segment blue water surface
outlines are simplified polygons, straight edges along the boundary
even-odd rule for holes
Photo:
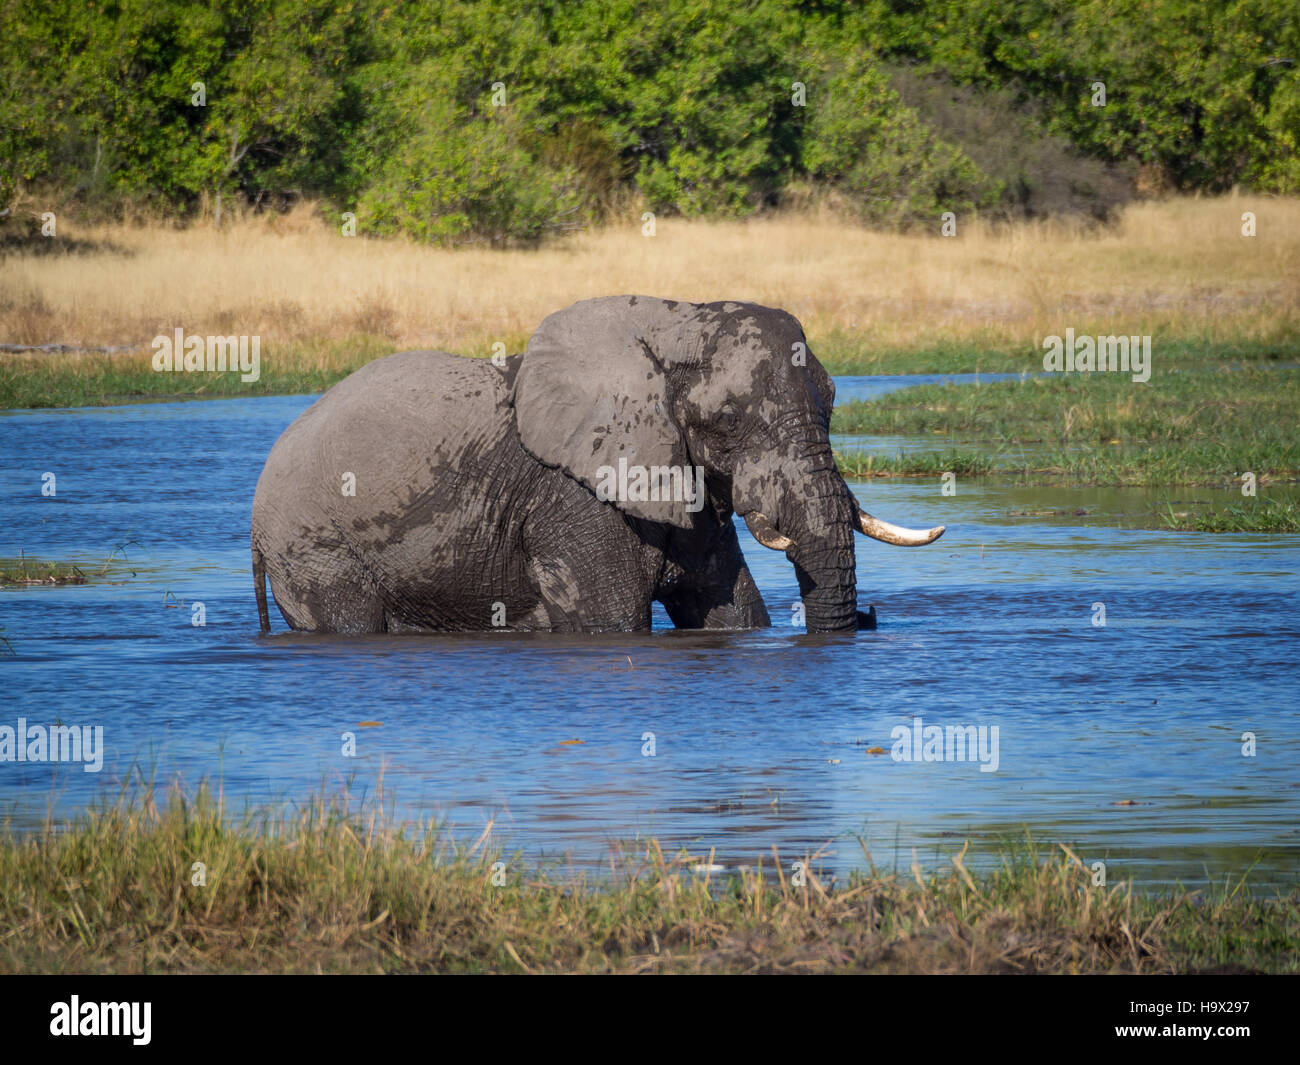
[[[107,751],[101,773],[50,763],[0,762],[0,811],[19,831],[113,793],[139,769],[161,781],[220,782],[228,805],[305,802],[321,792],[385,799],[396,817],[440,821],[450,837],[469,844],[484,832],[513,859],[599,873],[614,845],[655,835],[666,851],[685,848],[726,868],[816,854],[827,872],[842,877],[855,868],[935,867],[970,839],[976,866],[1026,831],[1045,848],[1064,841],[1110,876],[1149,885],[1241,878],[1266,888],[1294,886],[1300,866],[1300,666],[1300,537],[1143,531],[1120,527],[1141,493],[965,484],[944,497],[937,479],[854,484],[866,509],[903,525],[948,524],[946,537],[922,550],[858,541],[861,604],[875,603],[881,628],[851,637],[808,637],[797,624],[797,580],[783,555],[761,549],[740,525],[741,542],[776,623],[771,630],[733,634],[675,633],[659,609],[652,635],[588,637],[525,635],[339,638],[290,634],[273,608],[274,635],[259,636],[247,548],[255,480],[275,439],[314,395],[0,413],[0,553],[75,561],[94,576],[86,585],[0,589],[0,624],[13,654],[0,654],[1,725],[27,720],[103,726]],[[894,760],[893,729],[928,724],[998,728],[997,771],[969,762]],[[840,402],[930,377],[839,379]],[[42,474],[56,475],[57,495],[42,495]],[[346,732],[356,735],[356,757],[343,755]],[[194,603],[203,603],[206,625],[192,625]]]

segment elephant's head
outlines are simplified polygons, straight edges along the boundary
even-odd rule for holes
[[[894,544],[918,545],[937,539],[943,527],[917,533],[876,520],[861,510],[834,463],[828,434],[835,386],[810,350],[798,321],[783,311],[734,302],[693,304],[634,296],[586,300],[546,318],[529,343],[515,382],[514,401],[518,430],[524,446],[544,463],[559,468],[633,516],[690,529],[703,502],[673,489],[663,470],[703,469],[709,504],[726,521],[734,509],[763,546],[784,551],[795,565],[809,632],[847,631],[858,627],[854,542],[855,531]],[[638,483],[637,469],[652,471]],[[676,483],[695,483],[690,475]]]

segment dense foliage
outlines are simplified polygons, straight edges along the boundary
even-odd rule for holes
[[[441,241],[534,239],[550,229],[577,226],[632,201],[658,212],[741,215],[797,195],[831,195],[870,222],[935,221],[941,211],[1104,213],[1138,178],[1151,188],[1218,191],[1239,183],[1278,193],[1300,190],[1300,17],[1277,0],[846,0],[430,0],[0,0],[0,211],[35,193],[96,212],[143,208],[176,217],[318,197],[338,212],[355,211],[359,230]]]

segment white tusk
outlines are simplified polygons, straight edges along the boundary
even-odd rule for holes
[[[901,546],[919,546],[931,543],[943,534],[946,527],[941,526],[926,530],[914,530],[901,527],[875,518],[858,507],[858,522],[860,531],[867,536],[880,541]]]
[[[794,541],[777,531],[768,518],[760,512],[755,511],[743,517],[751,533],[759,543],[770,549],[780,551],[788,551],[795,546]]]

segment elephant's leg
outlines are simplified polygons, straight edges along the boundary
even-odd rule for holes
[[[552,631],[648,631],[651,625],[654,580],[659,568],[661,554],[650,548],[613,506],[599,502],[571,481],[565,481],[553,501],[533,514],[523,531],[529,578],[536,588]]]
[[[742,559],[737,573],[732,595],[731,606],[732,615],[722,617],[729,622],[725,627],[734,627],[730,623],[733,619],[743,628],[770,627],[772,623],[767,608],[746,564]],[[718,627],[707,623],[705,627]],[[709,621],[715,615],[711,612]]]
[[[771,626],[771,619],[741,552],[734,526],[728,521],[718,530],[711,549],[706,553],[701,564],[683,572],[662,589],[659,597],[675,626],[682,628],[721,629],[745,629]]]
[[[335,528],[323,526],[310,535],[279,550],[264,550],[265,567],[275,602],[287,624],[294,630],[337,633],[371,633],[387,631],[384,603],[366,570]]]
[[[613,572],[597,568],[597,560],[592,560],[591,567],[566,559],[552,558],[534,560],[531,572],[540,593],[551,632],[648,631],[651,626],[651,599],[648,588],[636,588],[636,582],[627,582]],[[593,579],[599,573],[604,579]]]
[[[369,587],[362,571],[344,554],[336,557],[335,562],[319,568],[300,559],[292,560],[287,566],[267,560],[273,597],[287,624],[295,630],[336,633],[371,633],[387,631],[383,601]]]
[[[563,548],[530,551],[530,572],[553,631],[648,631],[651,627],[651,612],[655,565],[649,565],[645,546],[634,536],[614,509],[605,507],[608,518],[617,527],[612,530],[576,523]]]

